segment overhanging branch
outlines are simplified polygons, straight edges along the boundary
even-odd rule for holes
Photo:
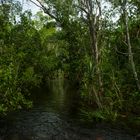
[[[38,4],[32,0],[29,1],[31,2],[37,6],[37,7],[41,8],[44,12],[45,13],[51,17],[52,18],[59,22],[61,21],[54,15],[50,12],[50,10],[45,7],[41,1],[37,0],[36,1],[40,4]]]
[[[33,1],[31,0],[29,1],[38,7],[42,9],[42,7]]]

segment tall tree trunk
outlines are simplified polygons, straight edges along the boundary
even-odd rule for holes
[[[95,95],[96,101],[99,108],[102,108],[102,106],[100,94],[99,92],[102,86],[101,78],[100,74],[99,63],[99,52],[98,48],[97,39],[95,33],[94,27],[95,27],[93,23],[93,21],[89,21],[89,27],[90,37],[91,43],[92,57],[94,62],[95,60],[95,65],[96,69],[95,70],[97,71],[95,71],[98,78],[97,82],[99,85],[99,90],[98,92],[93,84],[93,91]]]
[[[132,51],[132,47],[130,39],[129,29],[128,24],[128,14],[126,8],[126,0],[124,0],[123,3],[123,7],[124,19],[125,25],[126,35],[128,47],[129,59],[132,69],[133,74],[137,85],[138,90],[140,91],[140,85],[139,81],[138,76],[135,65]]]
[[[89,0],[89,12],[88,10],[89,13],[88,17],[89,25],[89,29],[90,35],[91,45],[92,55],[95,62],[96,72],[95,70],[98,80],[97,78],[98,87],[99,85],[99,89],[97,92],[94,87],[94,90],[93,90],[98,103],[97,103],[100,108],[102,108],[102,102],[101,104],[102,99],[103,89],[103,84],[101,74],[100,66],[99,57],[99,53],[100,55],[99,50],[98,42],[99,40],[98,35],[99,25],[97,24],[101,24],[99,22],[99,17],[101,16],[101,12],[100,5],[98,5],[100,3],[97,3],[98,7],[99,7],[99,13],[98,17],[95,12],[95,14],[93,14],[93,8],[91,4],[92,4],[91,1],[92,0]]]

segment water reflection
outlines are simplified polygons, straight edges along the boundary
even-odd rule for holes
[[[71,117],[76,117],[77,115],[75,114],[79,114],[79,104],[80,106],[79,99],[79,94],[77,90],[73,87],[71,87],[69,81],[64,80],[60,79],[56,80],[53,80],[49,82],[48,86],[38,90],[34,95],[33,93],[32,99],[33,97],[35,107],[39,106],[43,108],[42,109],[46,111],[50,110],[54,112],[58,112],[60,114]]]

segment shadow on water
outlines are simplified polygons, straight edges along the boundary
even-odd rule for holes
[[[34,106],[32,109],[28,110],[23,110],[19,112],[15,113],[9,117],[9,120],[7,124],[6,133],[3,132],[3,137],[0,137],[0,140],[134,140],[134,137],[130,135],[125,133],[123,130],[113,129],[107,127],[103,127],[99,125],[94,127],[95,128],[87,128],[82,125],[81,126],[78,122],[79,114],[80,110],[79,95],[78,91],[73,87],[71,85],[68,81],[58,80],[52,80],[48,85],[48,87],[45,87],[41,89],[36,89],[32,94],[32,98],[34,102]],[[2,130],[4,130],[4,123],[2,127],[1,125],[0,128]]]

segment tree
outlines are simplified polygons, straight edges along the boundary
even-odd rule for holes
[[[128,13],[126,8],[127,4],[126,0],[123,0],[122,6],[124,17],[124,21],[126,33],[127,42],[128,46],[129,60],[131,64],[133,74],[137,85],[138,90],[140,91],[140,85],[139,81],[138,76],[135,65],[132,51],[132,47],[130,39],[129,29],[128,20]]]

